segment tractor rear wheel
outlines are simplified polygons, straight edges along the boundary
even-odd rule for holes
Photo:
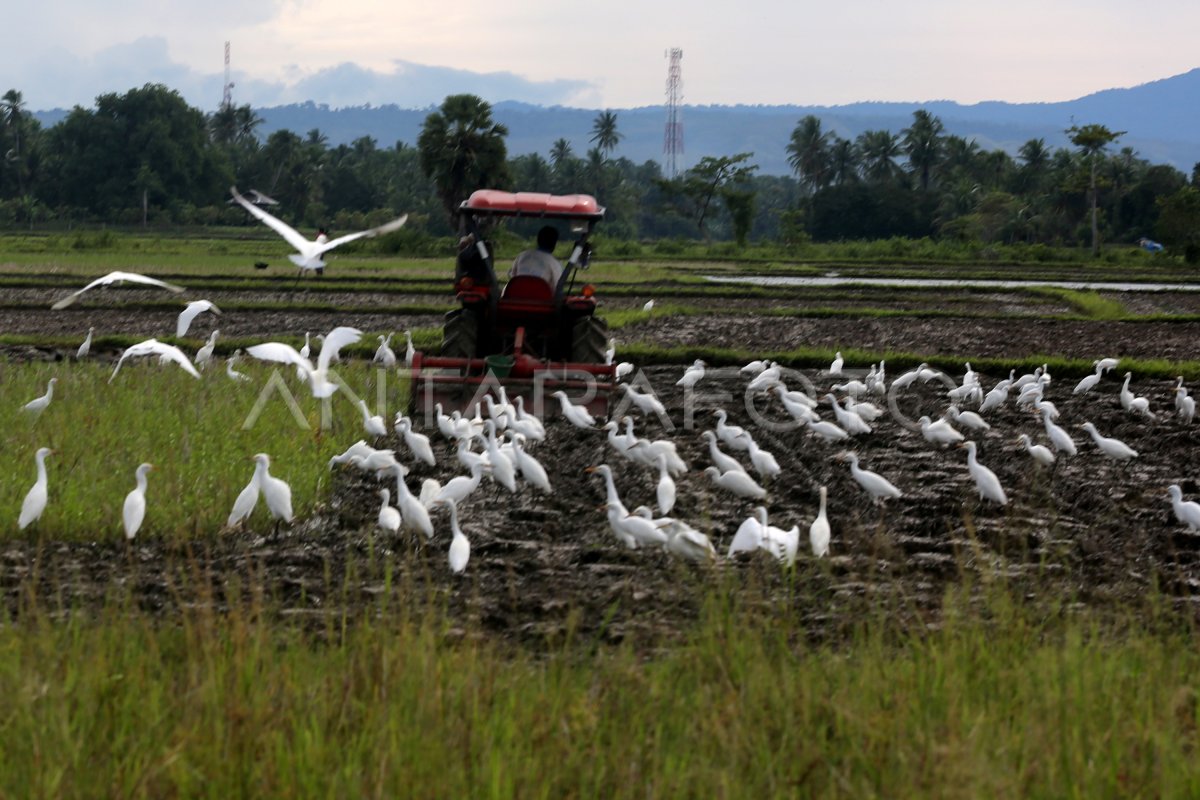
[[[603,320],[592,316],[587,316],[577,321],[573,328],[572,337],[571,362],[599,364],[604,362],[609,338],[609,331],[607,323]]]
[[[443,331],[443,337],[440,353],[442,357],[463,358],[475,358],[477,350],[478,326],[478,319],[476,314],[465,308],[459,308],[447,313]]]

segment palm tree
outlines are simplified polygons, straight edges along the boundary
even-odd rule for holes
[[[829,134],[821,130],[821,120],[813,115],[805,115],[798,123],[792,132],[790,140],[786,148],[789,163],[796,173],[801,185],[807,192],[812,193],[828,183],[830,163]]]
[[[553,144],[550,153],[550,160],[555,171],[559,171],[565,162],[572,158],[573,154],[571,144],[564,138],[559,138]]]
[[[1099,124],[1089,124],[1081,127],[1073,126],[1066,131],[1069,135],[1072,143],[1079,148],[1082,155],[1089,163],[1090,175],[1089,192],[1091,211],[1091,225],[1092,251],[1094,256],[1099,256],[1098,206],[1097,201],[1097,182],[1098,156],[1113,142],[1126,133],[1125,131],[1114,132]]]
[[[931,175],[941,159],[941,134],[944,129],[942,122],[922,108],[913,113],[913,123],[902,131],[904,150],[908,157],[908,165],[910,170],[918,175],[918,183],[922,191],[928,190]]]
[[[446,97],[439,110],[427,116],[418,139],[418,145],[421,167],[425,175],[433,179],[440,199],[453,226],[458,206],[470,191],[488,186],[501,186],[507,182],[505,135],[509,132],[506,127],[494,122],[490,105],[475,95],[461,94]]]
[[[623,137],[617,130],[617,114],[609,110],[605,110],[596,117],[593,124],[592,135],[588,141],[595,143],[606,159],[611,153]]]
[[[868,130],[858,136],[855,143],[863,176],[868,182],[881,183],[893,181],[903,173],[897,161],[903,153],[897,136],[886,130]]]
[[[6,159],[10,158],[14,162],[18,183],[18,190],[19,196],[24,196],[23,169],[23,164],[21,152],[21,132],[24,125],[24,103],[22,93],[14,89],[9,89],[0,100],[0,112],[3,116],[5,127],[12,131],[14,143],[11,154],[3,154]]]
[[[836,185],[843,185],[858,179],[858,156],[853,141],[834,136],[830,149],[829,176]]]

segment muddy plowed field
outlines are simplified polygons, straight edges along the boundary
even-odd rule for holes
[[[586,466],[610,463],[625,505],[653,504],[656,471],[624,461],[609,445],[603,431],[578,431],[556,415],[547,421],[548,439],[531,450],[548,470],[555,491],[545,496],[523,484],[516,495],[487,482],[459,510],[473,552],[465,575],[451,575],[446,558],[450,537],[445,511],[435,513],[436,537],[385,536],[374,527],[379,482],[353,469],[336,470],[332,498],[290,529],[211,534],[183,546],[151,541],[54,542],[12,538],[0,544],[0,589],[12,614],[36,596],[42,607],[73,614],[119,597],[165,614],[200,603],[225,608],[247,597],[261,597],[270,612],[332,626],[344,615],[398,613],[416,596],[446,607],[465,631],[485,631],[524,641],[558,641],[576,633],[605,640],[661,641],[699,613],[713,586],[738,592],[746,603],[791,608],[816,638],[835,637],[864,613],[883,608],[932,624],[948,586],[1007,581],[1032,598],[1103,605],[1161,591],[1189,609],[1200,594],[1200,542],[1173,518],[1165,487],[1178,482],[1190,499],[1199,492],[1198,426],[1186,424],[1174,414],[1172,381],[1135,380],[1134,392],[1148,397],[1159,418],[1152,422],[1123,411],[1118,401],[1120,369],[1087,395],[1073,396],[1074,379],[1055,379],[1046,393],[1079,446],[1079,454],[1039,468],[1015,440],[1022,431],[1047,444],[1035,415],[1010,403],[987,416],[992,430],[969,435],[1010,496],[1005,508],[978,500],[962,449],[936,447],[923,439],[914,422],[922,413],[938,417],[948,404],[939,381],[897,389],[873,433],[831,446],[790,422],[776,399],[749,395],[736,369],[711,370],[691,396],[674,387],[683,366],[641,364],[636,378],[658,391],[670,412],[664,420],[633,414],[639,436],[672,439],[691,467],[679,480],[675,515],[709,534],[722,558],[712,565],[692,565],[652,550],[626,550],[613,536],[603,511],[604,485]],[[1035,354],[1193,358],[1200,323],[1111,323],[1059,320],[755,317],[753,302],[742,300],[723,315],[653,318],[621,329],[620,341],[775,350],[808,345],[1020,358]],[[729,560],[723,557],[736,528],[758,505],[714,487],[702,469],[711,462],[701,432],[713,427],[718,407],[750,432],[783,466],[765,501],[773,525],[801,528],[801,556],[793,570],[784,570],[764,553]],[[150,336],[169,333],[175,315],[162,310],[124,310],[117,304],[58,312],[6,307],[0,313],[4,332],[74,336],[89,326]],[[370,331],[440,324],[438,315],[346,315],[323,312],[229,312],[216,323],[228,336],[296,335],[350,322]],[[836,454],[856,451],[863,467],[886,475],[905,495],[881,506],[871,503]],[[807,535],[822,484],[828,486],[832,557],[818,561],[807,555]],[[1120,464],[1103,456],[1077,426],[1086,421],[1140,451],[1139,459]],[[437,432],[429,430],[437,448],[438,467],[415,466],[408,481],[415,491],[424,477],[446,480],[464,471]],[[788,380],[795,389],[806,383],[823,394],[837,381],[817,370],[803,370]],[[355,431],[329,444],[331,456],[358,438]],[[9,359],[30,357],[28,348],[9,351]],[[404,450],[395,437],[377,445]],[[985,375],[986,389],[1004,375]]]

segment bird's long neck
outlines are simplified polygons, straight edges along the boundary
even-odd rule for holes
[[[54,382],[49,382],[47,386],[47,391],[45,396],[48,402],[53,398],[54,386]]]
[[[608,500],[609,503],[614,503],[619,504],[620,500],[612,475],[610,471],[605,471],[604,475]]]
[[[825,517],[826,513],[827,493],[827,487],[821,486],[819,493],[820,497],[819,510],[819,516]]]
[[[269,469],[266,461],[261,460],[257,461],[253,479],[257,484],[261,486],[266,478],[269,477]]]
[[[46,454],[39,454],[36,456],[37,474],[37,483],[47,483],[48,479],[45,463]]]
[[[136,472],[136,491],[144,494],[147,488],[148,482],[146,470],[139,468]]]

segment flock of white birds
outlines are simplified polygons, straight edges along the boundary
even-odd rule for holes
[[[330,468],[343,463],[396,483],[379,491],[378,527],[390,533],[413,531],[432,541],[435,531],[430,512],[447,508],[451,540],[448,555],[453,572],[463,572],[470,558],[470,542],[459,525],[459,508],[480,486],[485,477],[515,494],[520,482],[548,496],[552,491],[548,472],[532,451],[547,437],[543,421],[526,411],[521,396],[510,401],[502,387],[482,399],[470,417],[436,408],[436,428],[465,473],[442,484],[430,477],[414,490],[408,486],[409,461],[437,465],[434,444],[401,412],[390,426],[359,400],[364,438],[330,460]],[[1079,445],[1059,420],[1059,410],[1046,395],[1053,379],[1045,366],[1019,377],[1013,372],[986,391],[969,363],[960,382],[924,363],[888,383],[883,362],[872,365],[862,381],[843,376],[844,360],[839,352],[824,374],[832,385],[826,394],[789,389],[779,364],[759,360],[741,367],[748,393],[776,398],[792,419],[820,441],[835,444],[874,433],[873,424],[885,411],[875,403],[892,391],[936,380],[947,387],[949,408],[942,418],[920,417],[919,434],[933,446],[965,448],[967,469],[981,500],[1006,506],[1009,496],[994,472],[979,461],[976,443],[966,437],[990,429],[985,416],[1011,400],[1039,420],[1049,447],[1022,431],[1015,440],[1036,464],[1051,468],[1059,458],[1077,456]],[[608,463],[587,468],[605,481],[605,512],[615,539],[627,548],[660,548],[687,561],[708,562],[719,557],[709,535],[670,515],[676,502],[676,478],[690,470],[672,439],[638,438],[632,416],[600,422],[563,392],[555,392],[563,418],[575,428],[604,432],[612,455],[648,470],[658,512],[643,504],[630,511],[622,501]],[[790,566],[800,550],[800,525],[784,529],[770,524],[764,500],[782,471],[775,457],[758,443],[750,430],[730,424],[726,410],[716,409],[713,428],[702,432],[712,464],[702,470],[716,490],[759,504],[734,533],[725,556],[762,549]],[[324,336],[314,365],[308,334],[300,351],[280,342],[266,342],[245,349],[252,358],[291,365],[316,398],[330,398],[338,387],[328,373],[341,348],[360,342],[362,331],[338,326]],[[226,523],[233,528],[248,519],[261,497],[276,524],[294,521],[289,484],[270,473],[270,456],[259,452],[251,479],[237,498]],[[129,347],[118,358],[110,383],[130,357],[157,356],[161,363],[174,363],[197,379],[212,359],[218,333],[215,329],[193,358],[153,338]],[[845,450],[834,456],[848,464],[852,478],[875,504],[904,496],[888,478],[861,466],[858,454]],[[46,459],[53,451],[43,446],[35,454],[37,478],[22,504],[18,525],[22,530],[40,518],[49,501]],[[142,463],[122,508],[126,537],[134,539],[145,517],[149,463]],[[827,487],[820,486],[820,507],[808,528],[811,553],[819,558],[830,552],[831,529],[827,513]],[[1139,457],[1134,449],[1083,421],[1079,425],[1102,456],[1122,462]],[[618,389],[630,408],[648,417],[668,414],[660,398],[624,382]],[[1200,531],[1200,504],[1186,500],[1175,483],[1167,489],[1176,518],[1194,532]],[[1147,399],[1131,393],[1132,375],[1126,372],[1118,399],[1128,413],[1147,422],[1158,420]],[[414,352],[410,331],[405,331],[407,346],[402,358],[391,349],[391,335],[381,337],[373,360],[388,369],[411,364]],[[94,287],[125,281],[178,289],[155,279],[118,271],[98,280],[54,305],[59,309]],[[200,313],[222,313],[208,300],[188,302],[177,320],[176,334],[183,336]],[[1073,390],[1075,395],[1092,391],[1119,360],[1103,358]],[[1191,423],[1196,406],[1180,378],[1175,388],[1175,419]],[[675,384],[682,390],[693,390],[706,376],[707,364],[697,359]],[[50,377],[45,394],[26,403],[22,410],[35,418],[52,403],[57,379]],[[371,445],[393,435],[407,454]],[[234,381],[247,379],[234,369],[240,350],[227,361],[225,374]],[[88,357],[94,331],[90,328],[76,358]],[[819,416],[826,403],[834,419]]]

